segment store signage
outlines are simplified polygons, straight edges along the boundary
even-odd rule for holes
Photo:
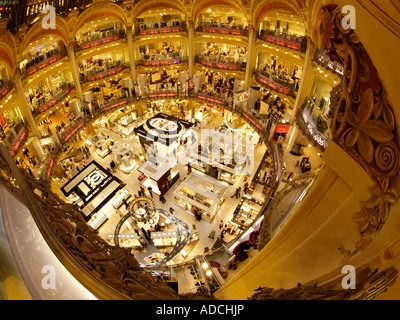
[[[286,125],[278,124],[275,127],[275,131],[273,132],[278,133],[288,133],[289,129],[290,129],[290,125]]]

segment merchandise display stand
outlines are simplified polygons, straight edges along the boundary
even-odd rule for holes
[[[258,215],[260,211],[262,206],[254,199],[247,195],[244,195],[241,199],[232,216],[228,223],[228,232],[232,235],[238,236],[248,227],[253,224]]]
[[[102,158],[104,158],[110,153],[111,149],[110,150],[111,143],[116,136],[116,133],[104,128],[101,129],[94,135],[90,137],[89,136],[89,140],[95,148],[96,151],[98,155]]]
[[[174,196],[177,201],[179,206],[183,208],[187,212],[193,215],[195,210],[200,214],[201,213],[203,218],[207,221],[211,222],[224,200],[224,195],[227,187],[219,181],[206,175],[192,171],[192,172],[181,184],[174,192]]]

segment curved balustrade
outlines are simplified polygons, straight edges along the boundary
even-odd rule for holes
[[[271,90],[294,97],[296,97],[297,91],[294,81],[293,83],[289,83],[275,76],[272,76],[267,73],[262,72],[258,71],[254,71],[254,75],[257,82]]]
[[[86,75],[81,75],[81,83],[89,82],[99,80],[101,80],[108,77],[120,72],[130,67],[128,63],[121,63],[121,61],[117,62],[112,64],[111,65],[99,68],[96,67],[86,71]]]
[[[295,120],[297,125],[302,132],[307,138],[309,141],[313,142],[314,146],[320,149],[321,151],[325,151],[329,143],[329,139],[316,128],[314,124],[309,121],[305,115],[304,117],[304,111],[306,104],[305,102],[299,109],[296,114],[296,116]]]
[[[232,26],[228,24],[223,24],[219,26],[216,24],[208,23],[204,23],[204,22],[197,25],[196,30],[197,32],[201,32],[215,34],[222,34],[238,36],[248,36],[249,32],[247,28],[244,28],[240,26]]]
[[[344,76],[344,70],[343,66],[339,63],[330,59],[326,51],[318,49],[316,49],[314,53],[313,60],[314,61],[318,64],[327,69],[335,73],[340,76]]]
[[[8,149],[10,153],[12,156],[16,155],[27,140],[29,136],[29,134],[28,127],[21,122],[16,125],[15,125],[14,129],[15,135],[10,136],[11,140],[8,141]]]
[[[136,29],[136,36],[139,36],[152,35],[173,33],[186,32],[187,30],[186,24],[182,22],[180,25],[171,26],[157,27],[138,29]]]
[[[38,57],[35,58],[27,63],[25,67],[21,71],[21,75],[23,78],[27,77],[44,68],[58,61],[64,57],[67,56],[67,52],[65,50],[59,51],[61,50],[56,49],[46,55],[46,56],[42,55]]]
[[[36,107],[32,113],[33,116],[36,116],[52,107],[56,105],[67,97],[70,93],[74,87],[74,86],[68,83],[69,84],[65,83],[59,88],[59,92],[51,97],[50,99],[46,100],[45,100]]]
[[[208,57],[196,55],[195,58],[195,62],[201,64],[206,67],[211,68],[224,70],[239,71],[245,71],[246,69],[246,62],[238,63],[240,62],[234,62],[224,61],[221,59],[216,58],[218,57]]]
[[[74,45],[74,49],[75,51],[79,51],[87,49],[112,42],[120,40],[126,38],[126,34],[124,30],[113,30],[108,32],[102,33],[96,33],[92,36],[88,37],[83,41],[75,41]]]
[[[186,58],[182,58],[178,56],[176,57],[163,59],[157,60],[136,60],[136,66],[140,66],[151,67],[167,66],[182,63],[187,63],[188,61],[188,59]]]
[[[293,35],[276,34],[276,32],[263,30],[256,36],[260,39],[267,42],[281,46],[299,51],[303,53],[305,53],[307,48],[307,41],[305,37],[300,37]]]

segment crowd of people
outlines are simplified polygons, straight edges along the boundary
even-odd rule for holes
[[[285,117],[286,109],[287,107],[285,102],[278,96],[274,96],[270,93],[266,93],[262,98],[262,101],[268,104],[269,106],[267,113],[268,117],[273,117],[278,120],[283,120]]]
[[[177,46],[177,47],[165,43],[161,48],[153,48],[148,50],[148,52],[141,51],[139,55],[139,60],[152,61],[161,61],[171,59],[179,59],[177,58],[183,59],[184,55],[184,51],[181,46]]]
[[[205,80],[201,86],[198,92],[213,96],[217,96],[224,99],[228,100],[233,98],[234,88],[235,82],[235,78],[227,77],[211,72],[205,72]]]
[[[247,50],[245,47],[233,46],[228,46],[228,48],[224,49],[214,44],[204,44],[204,47],[202,51],[201,58],[211,62],[217,63],[232,64],[238,64],[241,66],[245,67],[247,59]]]

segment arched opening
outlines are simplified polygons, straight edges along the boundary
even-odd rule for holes
[[[121,40],[126,37],[126,32],[124,24],[122,21],[114,17],[103,17],[98,19],[85,22],[85,24],[76,32],[74,42],[74,47],[75,51],[85,50],[91,48],[112,43],[112,42]]]
[[[49,33],[39,37],[35,37],[27,44],[22,53],[20,61],[18,66],[22,77],[30,77],[41,70],[43,70],[53,64],[60,60],[67,55],[66,43],[61,35]]]
[[[154,71],[158,72],[162,68],[176,67],[188,61],[189,48],[188,47],[188,41],[185,39],[187,30],[186,16],[178,9],[167,4],[164,6],[160,4],[154,6],[143,8],[136,17],[135,22],[135,33],[137,38],[143,40],[135,49],[136,65],[143,68],[138,72],[149,71],[145,68],[153,69],[150,74]]]

